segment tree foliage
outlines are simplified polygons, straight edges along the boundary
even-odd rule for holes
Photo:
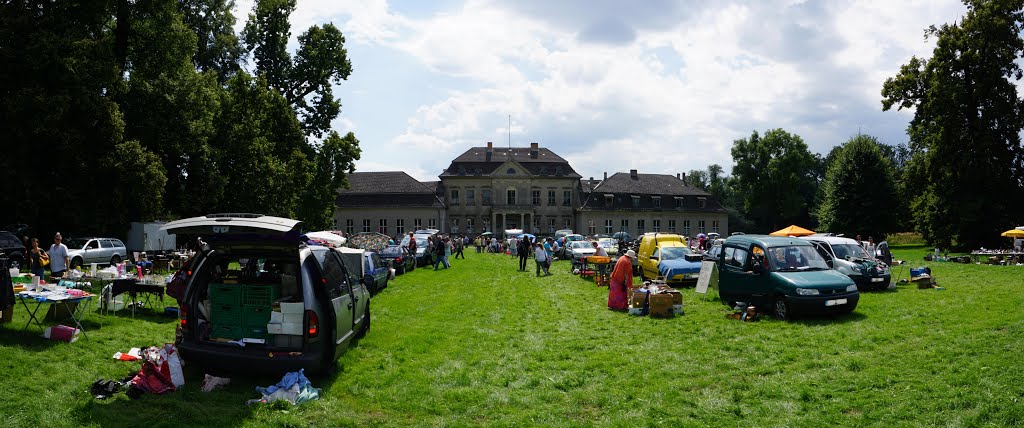
[[[233,29],[232,0],[103,0],[91,2],[40,2],[23,0],[0,2],[0,112],[0,131],[5,137],[5,156],[0,157],[0,180],[9,185],[0,194],[0,205],[13,208],[0,212],[0,224],[27,222],[43,235],[59,229],[69,234],[124,234],[130,222],[230,211],[248,211],[295,217],[322,228],[330,224],[337,190],[359,156],[358,140],[350,133],[343,137],[329,127],[341,108],[330,92],[330,84],[340,83],[351,71],[340,31],[330,25],[312,27],[300,36],[299,51],[293,63],[287,51],[287,17],[295,2],[261,2],[255,6],[284,4],[283,25],[249,24],[262,29],[259,43],[277,50],[259,50],[260,58],[283,58],[281,74],[263,72],[275,67],[260,65],[257,77],[241,71],[239,62],[245,54]],[[327,133],[323,143],[309,138]],[[279,87],[267,79],[279,79]]]
[[[823,199],[817,210],[820,230],[854,235],[873,236],[879,241],[888,233],[895,232],[897,227],[898,201],[896,184],[891,163],[880,148],[881,144],[873,137],[859,134],[841,146],[829,167],[823,185]]]
[[[734,141],[731,153],[735,164],[732,170],[733,190],[742,201],[742,210],[758,230],[765,231],[775,230],[793,224],[812,225],[809,211],[812,206],[817,185],[815,168],[819,161],[809,151],[807,146],[799,136],[780,129],[771,129],[762,138],[755,130],[749,138]]]
[[[925,33],[938,41],[930,59],[912,57],[895,77],[887,79],[882,90],[882,110],[913,108],[915,115],[908,128],[911,157],[907,165],[906,190],[912,197],[911,208],[916,227],[930,243],[944,247],[956,244],[970,249],[982,244],[997,245],[1002,242],[998,232],[1020,223],[1023,160],[1020,136],[1024,118],[1016,84],[1024,74],[1016,61],[1024,51],[1024,41],[1021,37],[1024,2],[1018,0],[966,1],[969,10],[961,22],[929,28]]]

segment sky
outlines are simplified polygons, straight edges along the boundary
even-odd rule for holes
[[[342,30],[354,72],[333,90],[342,103],[342,114],[331,124],[339,133],[354,132],[363,150],[356,171],[405,171],[420,181],[433,181],[459,155],[474,146],[523,147],[535,142],[564,157],[584,179],[636,169],[643,173],[676,174],[718,163],[730,172],[732,142],[777,127],[800,136],[813,152],[823,154],[859,133],[875,136],[885,144],[907,143],[906,130],[913,111],[882,111],[880,92],[885,79],[896,75],[911,56],[930,57],[936,39],[924,37],[925,27],[959,21],[967,9],[959,0],[748,1],[481,0],[301,0],[291,17],[293,53],[297,36],[311,26],[332,23]],[[252,0],[235,1],[239,31],[252,7]]]

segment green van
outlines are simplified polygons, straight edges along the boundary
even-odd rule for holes
[[[856,285],[849,277],[831,269],[809,241],[796,238],[759,235],[736,235],[725,240],[718,260],[719,274],[719,293],[723,302],[733,307],[738,301],[749,302],[761,308],[772,307],[777,318],[786,319],[797,313],[814,314],[850,313],[855,309],[860,298]]]

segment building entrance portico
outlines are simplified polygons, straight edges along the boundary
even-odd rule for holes
[[[533,217],[533,212],[517,211],[496,211],[492,213],[491,225],[493,223],[496,232],[502,232],[509,229],[521,229],[525,232],[530,232],[529,228],[532,223]]]

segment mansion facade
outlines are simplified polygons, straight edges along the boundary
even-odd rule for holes
[[[584,235],[607,234],[624,231],[635,237],[647,232],[679,233],[687,236],[715,232],[728,236],[728,216],[721,204],[705,191],[687,185],[685,175],[641,174],[634,170],[616,173],[610,177],[583,179],[565,159],[535,143],[528,147],[496,148],[489,141],[486,147],[473,147],[456,158],[438,177],[439,181],[419,182],[404,172],[357,172],[348,175],[349,187],[338,191],[334,218],[335,228],[349,234],[361,232],[378,232],[393,236],[420,229],[433,228],[448,233],[474,235],[485,232],[500,233],[508,229],[519,229],[539,235],[553,234],[556,230],[569,229]]]

